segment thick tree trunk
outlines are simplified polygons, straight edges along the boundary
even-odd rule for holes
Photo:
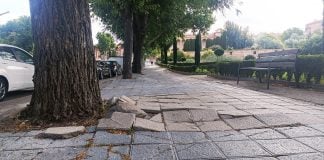
[[[168,47],[166,46],[163,47],[164,60],[164,64],[168,64],[168,59],[167,55]]]
[[[173,64],[175,65],[177,62],[177,41],[176,36],[173,40]]]
[[[200,30],[196,37],[195,42],[195,65],[199,65],[200,63],[200,58],[201,44],[201,35]]]
[[[97,77],[91,30],[91,25],[88,1],[84,0],[30,0],[30,6],[33,37],[35,46],[34,61],[35,69],[34,80],[34,90],[30,104],[21,114],[22,117],[33,119],[38,119],[52,121],[56,121],[74,119],[98,115],[101,108],[101,102],[100,91]]]
[[[125,8],[124,12],[124,16],[122,16],[126,19],[124,19],[125,25],[125,35],[124,46],[123,65],[123,79],[131,79],[132,77],[132,67],[131,63],[133,50],[133,13],[132,9],[130,5],[129,5]]]
[[[148,16],[145,14],[138,14],[134,16],[133,30],[134,36],[134,46],[133,50],[134,52],[133,63],[132,70],[133,68],[133,73],[142,73],[142,69],[144,67],[142,66],[144,58],[143,58],[144,56],[142,52],[143,47],[144,43],[144,38],[145,38]]]

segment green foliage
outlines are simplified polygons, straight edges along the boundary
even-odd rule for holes
[[[307,54],[324,54],[324,41],[322,37],[322,34],[320,33],[316,33],[314,34],[308,39],[306,41],[302,47],[302,53]]]
[[[255,60],[256,58],[256,57],[252,55],[248,55],[244,57],[244,60]]]
[[[12,45],[17,46],[29,52],[33,52],[33,43],[31,26],[31,22],[30,17],[24,16],[20,17],[20,18],[10,21],[3,25],[0,25],[0,43],[3,43]]]
[[[185,40],[185,41],[183,50],[186,51],[195,51],[195,39],[189,39]]]
[[[220,56],[224,55],[224,49],[220,46],[218,45],[213,48],[214,53],[216,56]]]
[[[268,49],[282,49],[283,47],[283,45],[281,41],[276,37],[274,35],[268,34],[262,33],[264,34],[261,34],[257,37],[256,42],[257,48]]]
[[[237,49],[241,49],[251,47],[253,44],[253,40],[252,36],[249,32],[248,28],[243,28],[240,26],[232,22],[228,21],[225,24],[224,29],[221,36],[220,40],[225,42],[219,44],[224,44],[226,49],[230,48]]]
[[[209,48],[216,45],[220,45],[221,47],[226,48],[225,43],[226,43],[225,40],[224,36],[222,37],[217,37],[213,39],[207,39],[206,43],[206,47]]]
[[[106,54],[110,56],[116,56],[116,49],[115,51],[116,46],[113,38],[109,33],[98,32],[96,36],[97,40],[98,38],[98,42],[97,46],[99,49],[100,50],[101,54]]]
[[[201,55],[202,60],[206,59],[207,57],[215,55],[213,54],[215,53],[211,50],[209,49],[204,51],[203,50],[202,57]]]
[[[324,54],[320,54],[322,55],[299,55],[296,61],[296,70],[297,74],[294,76],[300,76],[303,74],[307,75],[309,77],[314,77],[317,84],[320,80],[322,75],[324,75]],[[297,79],[299,79],[298,77]]]
[[[301,48],[303,43],[305,42],[305,38],[304,33],[301,29],[297,28],[291,28],[283,32],[282,36],[281,34],[281,39],[284,43],[287,48]]]
[[[178,62],[182,62],[186,61],[186,57],[184,53],[185,52],[179,51],[177,51],[177,60]],[[170,59],[170,61],[173,61],[173,52],[169,54],[171,55],[167,57],[169,58],[167,59]]]

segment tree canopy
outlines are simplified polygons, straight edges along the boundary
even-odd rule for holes
[[[306,39],[304,35],[304,33],[301,29],[294,27],[295,28],[291,28],[284,31],[281,36],[281,39],[284,44],[286,48],[301,48]]]
[[[115,56],[116,54],[116,50],[115,52],[116,45],[114,41],[114,39],[111,34],[102,32],[98,32],[96,36],[96,37],[98,40],[98,42],[97,47],[98,47],[100,52],[102,53],[100,54],[105,54],[111,56]]]
[[[256,46],[257,48],[268,49],[279,49],[283,48],[283,45],[280,39],[275,36],[271,34],[265,33],[261,33],[256,39]]]

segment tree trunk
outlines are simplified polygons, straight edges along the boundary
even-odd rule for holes
[[[133,68],[133,73],[142,73],[142,68],[143,60],[144,60],[142,51],[144,43],[144,40],[146,32],[147,20],[148,16],[145,14],[137,14],[139,15],[134,15],[133,29],[134,37],[134,44],[133,48],[134,54],[133,59],[132,70]]]
[[[200,30],[196,37],[195,42],[195,65],[199,65],[200,63],[200,58],[201,44],[201,35]]]
[[[95,59],[91,31],[91,25],[89,8],[87,0],[30,0],[30,6],[32,26],[33,38],[35,46],[34,61],[35,69],[34,80],[34,90],[30,104],[21,114],[23,118],[47,120],[48,121],[56,121],[76,119],[98,115],[101,108],[101,99],[99,86],[96,71]]]
[[[164,64],[168,64],[168,59],[167,55],[168,47],[166,46],[163,47],[164,60]]]
[[[131,79],[132,77],[132,67],[131,63],[133,50],[133,14],[132,7],[128,4],[125,8],[123,17],[126,19],[124,19],[125,25],[125,35],[124,46],[123,65],[123,79]]]
[[[173,64],[175,65],[177,62],[177,41],[176,36],[173,40]]]

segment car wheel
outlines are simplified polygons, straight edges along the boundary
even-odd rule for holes
[[[5,97],[7,93],[8,89],[8,85],[5,79],[4,78],[0,78],[0,101],[2,101]]]

